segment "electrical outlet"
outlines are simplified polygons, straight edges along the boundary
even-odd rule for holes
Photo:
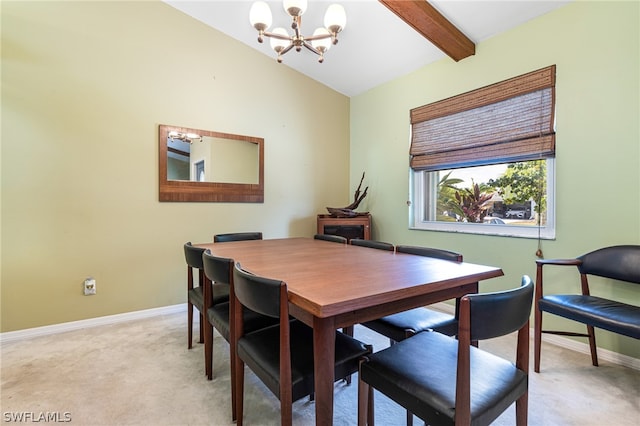
[[[90,277],[84,280],[84,295],[95,295],[96,293],[96,279]]]

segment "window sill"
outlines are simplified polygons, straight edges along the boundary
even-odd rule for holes
[[[555,230],[548,227],[539,228],[534,226],[522,226],[512,225],[490,224],[465,223],[455,222],[449,223],[443,222],[422,222],[408,226],[410,230],[417,230],[458,233],[522,238],[553,240],[555,239]]]

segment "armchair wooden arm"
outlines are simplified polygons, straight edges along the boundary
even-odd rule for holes
[[[580,266],[583,262],[579,259],[537,259],[536,262],[536,288],[535,303],[536,305],[535,310],[537,314],[538,308],[537,304],[539,299],[543,296],[543,265],[570,266]]]

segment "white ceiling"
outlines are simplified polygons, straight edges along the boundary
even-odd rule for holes
[[[310,0],[301,25],[303,35],[311,35],[316,27],[322,26],[326,9],[332,3],[342,3],[348,19],[345,28],[338,36],[339,42],[328,51],[322,64],[317,62],[317,56],[305,49],[300,52],[291,49],[283,58],[282,66],[288,66],[347,96],[355,96],[381,84],[402,76],[443,58],[453,61],[421,35],[376,0]],[[454,25],[476,44],[567,4],[572,0],[505,0],[499,1],[477,0],[430,0],[431,4]],[[261,44],[257,42],[257,32],[249,23],[249,10],[253,1],[249,0],[221,1],[182,0],[164,0],[171,6],[275,59],[275,53],[271,50],[268,38]],[[282,1],[268,0],[273,16],[273,24],[270,30],[278,26],[285,27],[290,31],[290,19],[282,6]]]

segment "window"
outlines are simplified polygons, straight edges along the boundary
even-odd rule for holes
[[[410,220],[412,228],[434,230],[502,235],[537,238],[555,238],[554,160],[555,156],[554,110],[555,104],[555,66],[551,66],[473,91],[411,110],[412,135],[410,165],[412,170],[411,189],[412,207]]]

